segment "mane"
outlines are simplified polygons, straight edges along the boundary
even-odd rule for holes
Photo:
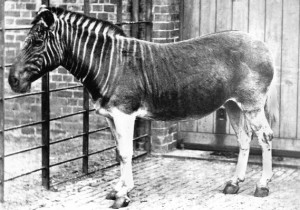
[[[69,12],[73,17],[75,14],[76,19],[80,19],[78,18],[83,17],[86,19],[90,19],[88,20],[94,21],[98,23],[102,23],[104,25],[102,26],[108,27],[110,31],[114,32],[114,34],[122,36],[126,36],[126,35],[122,28],[119,27],[108,21],[99,19],[92,17],[90,17],[84,14],[67,10],[64,9],[59,7],[46,7],[46,9],[47,9],[58,16],[58,17],[63,15],[64,16],[68,14]],[[40,19],[43,12],[39,13],[32,22],[32,24],[33,24],[37,23]]]

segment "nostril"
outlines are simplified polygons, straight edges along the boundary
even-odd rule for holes
[[[13,86],[18,86],[19,82],[19,80],[14,76],[10,76],[9,79],[9,83]]]

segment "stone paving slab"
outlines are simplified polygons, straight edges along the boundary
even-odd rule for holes
[[[133,167],[135,184],[135,188],[131,193],[131,202],[129,206],[122,209],[131,210],[163,209],[172,210],[198,209],[211,210],[223,209],[228,210],[256,209],[267,210],[300,210],[300,169],[283,167],[275,167],[273,180],[270,184],[270,193],[269,197],[263,198],[257,198],[253,196],[254,190],[261,173],[261,167],[258,165],[249,165],[245,182],[240,185],[240,193],[236,195],[224,195],[222,191],[225,182],[230,178],[234,171],[235,167],[235,163],[216,161],[211,161],[190,159],[166,158],[154,156],[149,156],[134,162]],[[19,209],[44,210],[76,209],[81,210],[107,210],[112,205],[113,201],[105,200],[105,195],[109,192],[119,176],[119,168],[115,167],[108,170],[102,171],[71,183],[66,183],[55,188],[55,191],[47,191],[33,204],[23,204]]]

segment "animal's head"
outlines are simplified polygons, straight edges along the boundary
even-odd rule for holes
[[[33,25],[28,34],[24,42],[23,48],[13,64],[10,70],[8,81],[13,91],[21,93],[28,92],[31,86],[31,83],[39,78],[46,73],[56,68],[60,65],[62,58],[62,50],[60,46],[58,38],[55,36],[56,32],[57,19],[57,15],[45,7],[41,7],[35,18],[32,23]]]

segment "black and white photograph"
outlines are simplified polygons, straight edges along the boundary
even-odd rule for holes
[[[0,210],[224,210],[300,210],[300,0],[0,0]]]

